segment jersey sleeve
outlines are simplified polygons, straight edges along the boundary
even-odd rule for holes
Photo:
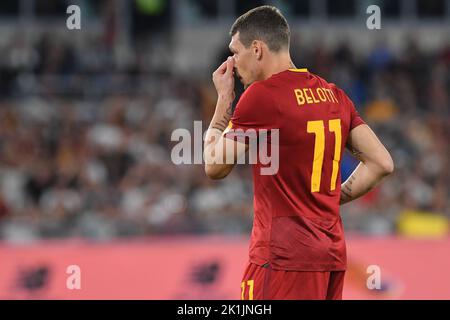
[[[344,99],[345,107],[348,108],[350,114],[350,118],[349,129],[350,131],[356,127],[360,125],[365,124],[365,121],[363,120],[358,112],[355,107],[353,102],[351,100],[343,90],[339,90]]]
[[[279,117],[278,108],[270,94],[269,90],[261,84],[254,83],[242,95],[235,109],[229,127],[224,137],[236,140],[237,138],[250,131],[258,133],[263,129],[268,130],[278,128],[278,121]]]
[[[350,109],[351,115],[350,130],[351,130],[360,125],[365,124],[365,121],[363,120],[354,106],[353,102],[350,101]]]

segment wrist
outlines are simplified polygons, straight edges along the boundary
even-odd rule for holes
[[[234,99],[234,95],[233,94],[219,93],[218,96],[218,100],[219,100],[225,103],[230,103],[230,104],[232,103]]]

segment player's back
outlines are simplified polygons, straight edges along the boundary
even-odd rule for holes
[[[349,132],[354,127],[363,123],[350,100],[341,89],[304,69],[292,69],[274,75],[265,81],[254,83],[243,96],[237,107],[232,121],[235,128],[246,126],[246,116],[247,100],[258,112],[253,114],[253,124],[258,129],[279,129],[279,171],[273,175],[261,175],[261,162],[253,166],[254,180],[254,221],[250,251],[250,258],[252,262],[259,264],[270,262],[275,269],[293,270],[345,270],[346,259],[345,246],[342,223],[339,213],[340,185],[340,162]]]
[[[340,161],[350,129],[352,125],[351,102],[340,89],[321,78],[303,69],[292,69],[276,75],[262,83],[272,94],[273,102],[277,105],[279,116],[279,171],[274,177],[261,176],[261,180],[265,178],[280,180],[284,188],[280,190],[285,198],[278,206],[282,211],[297,212],[303,216],[312,219],[320,219],[322,224],[333,224],[339,215],[340,181]]]

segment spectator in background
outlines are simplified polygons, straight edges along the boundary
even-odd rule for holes
[[[222,182],[219,188],[211,188],[199,165],[174,165],[170,160],[171,134],[174,129],[192,126],[194,120],[209,119],[214,102],[212,90],[200,76],[172,77],[169,72],[150,72],[139,53],[132,62],[133,72],[118,72],[113,59],[105,63],[100,39],[90,39],[76,50],[70,50],[62,39],[43,36],[33,47],[27,47],[13,40],[5,52],[20,50],[30,64],[11,64],[1,70],[0,133],[0,237],[11,240],[21,240],[49,237],[79,236],[98,239],[165,233],[203,233],[208,232],[247,233],[251,227],[251,189],[248,168],[238,166],[230,179]],[[342,213],[347,230],[390,235],[397,231],[397,224],[404,210],[421,210],[450,218],[449,132],[450,124],[450,64],[448,44],[441,51],[424,54],[411,42],[407,43],[404,52],[396,56],[382,40],[368,55],[358,56],[351,44],[343,42],[334,49],[327,49],[320,44],[294,50],[302,53],[300,61],[305,61],[313,72],[330,78],[349,92],[357,107],[392,152],[396,165],[396,175],[355,205],[344,208]],[[344,155],[342,166],[344,180],[356,163]],[[372,214],[359,215],[362,210]]]

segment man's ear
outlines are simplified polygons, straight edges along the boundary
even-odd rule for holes
[[[262,42],[258,40],[254,40],[252,43],[252,50],[254,55],[256,56],[257,60],[261,60],[263,55],[263,49]]]

